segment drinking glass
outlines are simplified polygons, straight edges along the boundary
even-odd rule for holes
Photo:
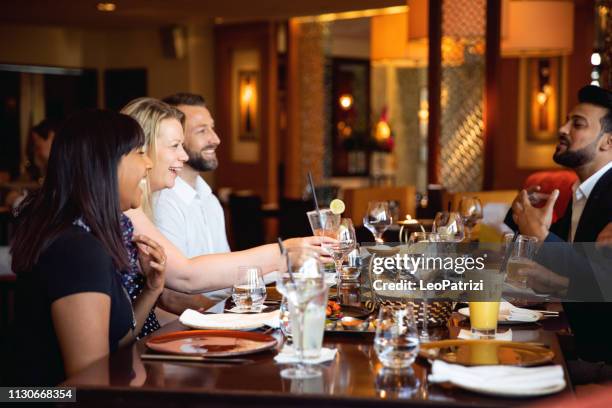
[[[415,255],[431,254],[435,254],[436,249],[435,246],[428,244],[440,242],[441,238],[439,234],[432,232],[416,232],[410,235],[409,242],[408,242],[411,252],[421,251]],[[422,301],[423,323],[421,328],[420,337],[421,341],[425,342],[429,341],[428,322],[429,318],[428,314],[429,310],[428,305],[428,292],[424,290]],[[425,283],[429,282],[435,275],[436,270],[429,269],[424,266],[414,271],[414,275]]]
[[[368,207],[366,215],[364,216],[363,223],[366,228],[371,231],[377,243],[383,243],[382,236],[392,223],[392,215],[387,201],[372,201],[368,203]]]
[[[513,234],[505,234],[504,240],[508,257],[506,281],[514,286],[522,288],[527,288],[527,277],[519,275],[518,271],[523,268],[529,266],[533,258],[538,240],[536,237],[522,235],[518,235],[515,242],[512,242],[513,238]]]
[[[294,367],[282,370],[280,375],[284,378],[312,378],[322,375],[321,370],[316,367],[304,365],[311,359],[315,359],[320,355],[324,330],[327,301],[327,287],[318,254],[309,248],[290,248],[282,256],[283,260],[279,266],[279,277],[277,281],[277,290],[286,297],[289,309],[289,321],[294,350],[298,356],[298,364]]]
[[[263,308],[267,293],[261,269],[255,266],[241,266],[239,269],[238,279],[237,283],[233,285],[232,292],[232,298],[239,311],[248,312],[260,312]]]
[[[334,242],[325,242],[321,244],[322,248],[326,250],[334,261],[337,277],[342,279],[342,265],[348,254],[356,248],[356,238],[355,231],[351,219],[342,217],[338,225],[333,225],[332,228],[324,227],[324,235],[338,240]]]
[[[483,301],[481,302],[469,302],[471,331],[473,337],[483,339],[494,339],[496,334],[500,305],[500,301]]]
[[[483,218],[483,210],[481,201],[476,197],[469,197],[463,196],[459,204],[459,207],[458,211],[465,226],[467,231],[468,242],[471,242],[472,232],[473,228],[477,225],[478,221]]]
[[[417,357],[419,349],[419,339],[416,326],[411,308],[403,306],[393,306],[381,305],[378,318],[376,322],[376,332],[374,342],[374,348],[378,358],[384,367],[397,370],[409,368]]]
[[[436,214],[432,227],[432,232],[438,233],[441,239],[446,242],[461,242],[465,237],[464,226],[460,213],[454,212],[443,211]]]
[[[320,209],[307,212],[307,216],[314,236],[321,236],[325,235],[325,229],[331,230],[336,229],[340,222],[341,216],[340,214],[335,214],[329,209]]]

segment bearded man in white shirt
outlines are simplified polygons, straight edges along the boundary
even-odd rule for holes
[[[226,234],[224,213],[220,203],[205,180],[200,176],[200,172],[213,171],[219,166],[215,150],[221,142],[214,129],[214,121],[202,96],[188,93],[177,93],[162,100],[185,113],[185,135],[184,148],[189,157],[178,177],[173,188],[162,190],[154,196],[154,213],[155,223],[162,233],[188,257],[193,257],[206,254],[230,252]],[[204,294],[208,297],[221,303],[211,310],[222,312],[223,301],[230,295],[229,290],[221,290]]]

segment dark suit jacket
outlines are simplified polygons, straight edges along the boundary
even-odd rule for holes
[[[564,302],[563,306],[575,337],[578,356],[586,360],[612,362],[612,327],[609,323],[612,312],[612,303],[574,302]],[[612,221],[612,169],[606,172],[597,182],[587,200],[576,230],[574,243],[585,242],[595,242],[598,235],[608,223]],[[571,250],[556,254],[568,265],[576,265],[567,268],[570,272],[570,288],[580,286],[579,290],[584,290],[592,292],[597,284],[595,277],[590,273],[588,263],[584,260],[583,255]],[[545,242],[568,242],[571,227],[572,207],[571,202],[563,217],[551,226],[550,231]],[[504,220],[511,229],[516,230],[518,226],[513,222],[511,211]]]

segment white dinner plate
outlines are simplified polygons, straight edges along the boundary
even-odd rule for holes
[[[500,307],[500,312],[498,316],[498,323],[507,325],[514,324],[534,323],[542,319],[543,315],[539,312],[532,311],[527,309],[520,309],[521,313],[519,314],[511,314],[509,309],[504,309]],[[458,310],[458,313],[468,318],[470,315],[469,307],[465,307]]]
[[[511,389],[507,388],[503,389],[499,388],[488,388],[483,384],[464,384],[466,383],[458,384],[453,381],[453,384],[463,389],[474,392],[492,396],[505,397],[533,397],[549,395],[562,391],[567,385],[563,383],[557,384],[553,386],[542,388],[526,390],[524,389]]]

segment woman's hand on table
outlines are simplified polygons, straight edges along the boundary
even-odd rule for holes
[[[164,288],[166,264],[166,255],[163,247],[153,240],[143,235],[136,235],[132,241],[138,246],[138,256],[141,270],[146,279],[146,290],[154,293],[161,294]]]

